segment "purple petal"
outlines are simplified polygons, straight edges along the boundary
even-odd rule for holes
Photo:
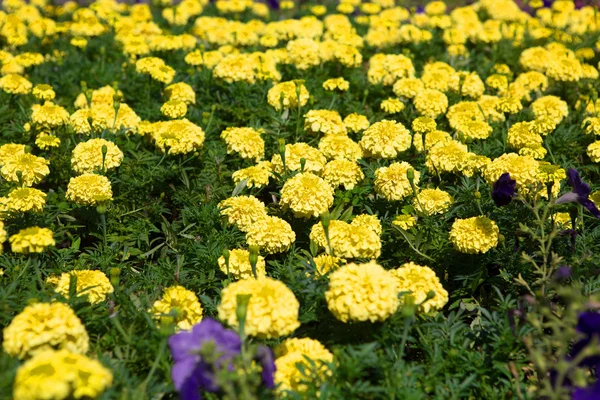
[[[180,392],[186,385],[190,379],[194,379],[192,376],[196,366],[196,362],[193,358],[189,358],[179,362],[176,362],[173,366],[171,371],[171,375],[175,388]]]
[[[579,198],[579,203],[589,211],[593,215],[597,218],[600,218],[600,211],[597,207],[593,201],[587,198]]]
[[[587,198],[591,191],[590,186],[583,182],[578,171],[572,168],[567,171],[567,181],[569,185],[573,187],[573,191],[580,196]]]
[[[258,347],[255,358],[258,360],[262,367],[261,379],[264,386],[268,388],[273,388],[275,385],[274,376],[276,369],[272,350],[268,347],[262,345]]]
[[[578,320],[577,329],[578,331],[587,335],[600,334],[600,313],[587,311],[580,314]]]
[[[182,361],[190,357],[196,360],[199,360],[199,357],[193,354],[193,351],[199,349],[201,343],[196,339],[192,333],[183,331],[169,337],[168,342],[174,361],[177,362]]]

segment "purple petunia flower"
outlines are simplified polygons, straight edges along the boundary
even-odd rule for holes
[[[585,388],[578,388],[573,391],[571,399],[574,400],[596,400],[600,398],[600,379],[594,384]]]
[[[273,388],[275,385],[274,376],[276,369],[272,350],[268,346],[260,345],[257,349],[255,356],[255,360],[261,364],[262,368],[261,379],[264,386],[268,388]]]
[[[516,192],[516,181],[511,178],[509,173],[503,173],[500,177],[493,185],[492,197],[496,205],[499,207],[509,204],[514,196]]]
[[[179,393],[182,400],[197,400],[201,398],[199,393],[200,389],[210,392],[217,392],[219,388],[216,378],[216,372],[224,368],[233,368],[232,359],[241,353],[241,340],[236,332],[226,329],[218,322],[209,318],[205,318],[188,332],[181,332],[170,337],[168,342],[174,361],[172,372],[172,377],[175,387]],[[202,353],[212,349],[211,362],[203,359]]]
[[[589,185],[583,182],[578,172],[574,169],[570,168],[567,173],[567,182],[573,189],[556,200],[556,204],[560,204],[574,202],[578,202],[597,218],[600,218],[600,211],[595,204],[589,197],[591,191]]]

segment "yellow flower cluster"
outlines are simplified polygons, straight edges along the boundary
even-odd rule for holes
[[[224,200],[219,203],[220,213],[221,215],[226,217],[229,224],[235,224],[241,231],[246,232],[260,221],[264,220],[267,216],[266,208],[264,204],[254,196],[236,196]]]
[[[375,123],[366,129],[359,143],[361,147],[367,156],[375,158],[380,158],[391,159],[396,158],[398,154],[410,148],[412,138],[409,131],[400,123],[392,120],[384,120]]]
[[[74,172],[78,174],[89,173],[100,171],[102,172],[114,169],[121,165],[124,155],[117,145],[104,139],[91,139],[76,145],[72,152],[71,165]]]
[[[228,264],[224,256],[219,257],[218,261],[219,269],[224,273],[236,279],[247,279],[254,278],[250,261],[250,254],[248,250],[242,249],[235,249],[230,251]],[[259,255],[257,259],[256,268],[257,277],[262,277],[266,276],[266,263],[264,257]]]
[[[375,178],[374,183],[375,187],[375,191],[389,201],[396,201],[401,200],[409,195],[413,192],[408,176],[408,170],[412,171],[414,175],[414,184],[417,185],[419,183],[420,173],[414,170],[411,165],[406,162],[396,162],[387,167],[378,168],[375,172]]]
[[[327,161],[325,155],[318,150],[305,143],[298,142],[293,144],[286,144],[284,153],[285,159],[285,170],[294,172],[301,170],[302,166],[301,160],[304,159],[304,172],[310,172],[317,175],[321,175]],[[274,154],[271,160],[274,171],[280,174],[284,173],[284,166],[282,158],[280,154]]]
[[[361,216],[357,216],[349,223],[344,221],[332,220],[328,228],[329,234],[329,243],[327,239],[324,228],[321,222],[316,224],[311,228],[310,239],[315,242],[318,246],[327,250],[337,256],[348,259],[359,258],[365,258],[374,259],[380,257],[382,244],[380,239],[381,227],[378,220],[374,221],[374,216],[368,218],[361,218]]]
[[[448,210],[454,201],[453,197],[448,193],[440,189],[422,189],[413,200],[413,206],[417,213],[423,214],[429,216],[436,214],[442,214],[448,211]]]
[[[272,216],[265,216],[249,227],[246,234],[246,241],[249,246],[257,246],[263,251],[269,254],[285,252],[290,249],[296,238],[296,236],[289,223],[280,218]]]
[[[196,324],[202,320],[203,314],[203,309],[195,293],[180,286],[172,286],[164,289],[162,297],[154,302],[152,308],[148,311],[160,324],[165,316],[171,316],[176,329],[189,330]]]
[[[305,120],[304,124],[305,130],[314,134],[322,133],[326,135],[334,134],[341,135],[347,135],[347,130],[345,125],[344,125],[340,115],[337,111],[329,110],[310,110],[305,115]]]
[[[421,266],[412,262],[404,264],[399,268],[390,271],[397,281],[397,285],[400,292],[411,292],[401,297],[401,303],[405,302],[406,297],[410,296],[412,303],[418,306],[419,311],[427,313],[433,310],[439,310],[443,308],[448,301],[448,293],[443,287],[434,271],[430,268],[426,266]],[[433,292],[433,297],[430,298],[430,292]]]
[[[399,291],[395,277],[389,272],[372,260],[366,264],[357,264],[351,263],[343,266],[333,272],[329,276],[329,289],[324,293],[329,309],[336,318],[343,322],[356,321],[384,321],[397,311],[400,303],[398,297]]]
[[[39,303],[27,306],[23,311],[13,318],[10,324],[3,330],[3,350],[10,355],[24,359],[46,350],[53,349],[65,349],[74,353],[83,354],[87,352],[89,345],[88,335],[84,325],[69,306],[58,302],[52,303]]]
[[[18,233],[10,236],[9,241],[11,245],[11,252],[27,254],[34,253],[42,253],[47,247],[55,245],[55,241],[51,230],[47,228],[33,227],[21,229]]]
[[[296,175],[292,178],[286,181],[281,190],[281,198],[280,203],[282,207],[291,209],[296,217],[305,218],[316,217],[325,212],[330,208],[333,202],[334,191],[331,185],[327,181],[309,172],[304,172]]]
[[[27,212],[31,211],[36,212],[41,212],[46,202],[47,195],[43,192],[37,189],[24,187],[25,188],[18,188],[14,189],[8,194],[5,200],[8,211],[19,212]]]
[[[288,108],[296,108],[305,106],[308,103],[309,93],[302,81],[289,81],[287,82],[283,82],[275,85],[268,91],[267,98],[269,104],[278,111]]]
[[[261,131],[249,127],[237,128],[231,127],[225,129],[221,134],[221,138],[225,140],[228,154],[235,153],[239,154],[244,159],[252,159],[258,162],[260,160],[264,157],[264,141],[261,136]]]
[[[484,216],[479,216],[465,219],[458,219],[454,221],[449,236],[451,242],[459,252],[472,254],[485,253],[497,246],[499,239],[499,229],[495,222]]]
[[[20,183],[24,186],[31,186],[41,182],[45,176],[51,172],[48,167],[49,161],[42,157],[35,156],[28,153],[21,153],[7,158],[2,161],[3,164],[0,173],[4,179],[10,182]]]
[[[55,291],[68,298],[69,296],[71,278],[76,280],[76,292],[77,296],[85,296],[91,304],[96,304],[104,301],[109,293],[113,293],[114,289],[108,278],[103,272],[95,270],[76,270],[59,275],[55,280],[50,278],[50,283],[55,282]]]
[[[93,173],[85,173],[79,176],[71,178],[68,184],[66,195],[66,199],[82,206],[93,206],[111,201],[113,198],[113,194],[111,184],[108,178],[102,175],[98,175]]]
[[[275,350],[276,357],[275,362],[275,381],[280,391],[292,390],[298,393],[304,393],[309,386],[318,386],[319,382],[309,381],[308,377],[317,377],[321,380],[325,380],[330,373],[327,363],[333,363],[333,354],[318,341],[310,338],[292,338],[284,340]],[[314,364],[314,370],[310,363],[307,358]]]
[[[251,295],[247,307],[247,314],[245,328],[246,334],[260,338],[276,338],[289,335],[301,325],[298,320],[299,304],[294,294],[283,282],[267,277],[260,277],[256,279],[241,280],[230,284],[221,291],[221,302],[218,307],[218,314],[220,319],[235,328],[239,327],[236,311],[238,295]]]
[[[190,153],[199,150],[203,146],[205,138],[203,129],[185,118],[175,120],[156,122],[147,125],[142,129],[150,135],[159,149],[163,152],[173,155]]]

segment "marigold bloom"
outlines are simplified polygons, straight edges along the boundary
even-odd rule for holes
[[[54,302],[52,303],[38,303],[25,307],[21,313],[14,317],[9,325],[3,330],[3,348],[5,352],[12,356],[22,359],[29,357],[39,352],[51,349],[66,349],[74,353],[83,354],[87,352],[89,345],[89,340],[85,327],[70,307],[64,303]]]
[[[434,271],[426,266],[421,266],[412,262],[404,264],[399,268],[390,271],[397,281],[397,285],[400,292],[411,292],[401,297],[400,301],[403,303],[406,297],[411,296],[413,304],[419,305],[418,310],[427,314],[431,311],[442,309],[448,301],[448,293],[443,287]],[[435,293],[432,299],[427,299],[428,294],[431,290]]]
[[[355,161],[362,158],[363,152],[359,144],[355,142],[347,136],[343,135],[327,135],[320,140],[318,147],[321,152],[327,159],[332,160],[344,159],[352,161]]]
[[[195,293],[181,286],[175,285],[164,289],[162,297],[154,302],[152,307],[149,311],[158,322],[165,315],[169,315],[173,316],[174,322],[177,330],[189,330],[196,324],[202,320],[203,314],[203,309]]]
[[[172,119],[176,119],[181,118],[185,116],[187,112],[187,107],[186,103],[180,100],[170,100],[166,102],[161,106],[161,113],[167,117]]]
[[[399,215],[395,217],[395,218],[392,222],[392,224],[397,226],[401,228],[402,229],[407,230],[415,226],[416,226],[417,221],[415,217],[410,215]]]
[[[218,307],[219,319],[238,329],[238,320],[236,312],[238,295],[251,295],[248,303],[245,326],[245,334],[259,338],[276,338],[289,335],[301,325],[298,320],[299,304],[294,294],[283,282],[267,277],[260,277],[256,279],[241,280],[230,284],[221,291],[221,301]]]
[[[13,389],[13,400],[61,400],[85,398],[96,398],[112,384],[113,377],[111,371],[103,366],[100,362],[89,358],[84,355],[73,353],[66,349],[56,351],[48,350],[39,352],[32,358],[18,368]]]
[[[434,119],[446,112],[448,105],[448,99],[444,93],[435,89],[425,89],[417,94],[413,99],[415,107],[420,114]]]
[[[302,81],[288,81],[286,82],[282,82],[272,87],[268,92],[267,97],[268,103],[278,111],[280,111],[284,108],[298,108],[298,105],[302,107],[306,105],[309,97],[309,93],[304,85]]]
[[[349,86],[349,82],[345,80],[346,79],[339,77],[341,78],[332,78],[325,81],[322,86],[325,90],[330,91],[338,90],[343,92],[348,90],[350,85]]]
[[[346,190],[351,190],[364,179],[364,175],[359,165],[355,162],[344,159],[336,159],[327,163],[323,172],[323,177],[332,187],[336,188],[343,185]]]
[[[15,74],[8,74],[0,78],[0,89],[7,93],[12,94],[19,94],[23,95],[31,92],[33,86],[31,82],[25,78],[19,75]]]
[[[275,350],[276,358],[275,363],[276,367],[275,380],[280,391],[292,390],[298,393],[302,393],[306,391],[309,385],[317,385],[318,382],[311,381],[315,375],[322,380],[326,378],[330,373],[328,366],[324,363],[329,363],[333,362],[333,354],[327,350],[319,341],[308,338],[292,338],[284,340]],[[308,358],[313,362],[314,366],[306,359]]]
[[[436,214],[442,214],[448,211],[449,207],[453,204],[454,200],[450,194],[440,189],[422,189],[413,200],[413,206],[418,213],[430,216]]]
[[[17,188],[12,190],[7,197],[7,206],[10,211],[25,212],[31,211],[36,212],[41,212],[46,202],[46,194],[38,189],[25,187],[23,188]]]
[[[324,293],[329,309],[336,318],[343,322],[356,321],[367,321],[376,322],[385,320],[395,313],[399,305],[397,284],[393,275],[375,262],[372,261],[366,264],[357,264],[351,263],[343,266],[330,274],[329,279],[329,289]]]
[[[53,237],[53,233],[50,229],[37,227],[32,227],[20,230],[17,234],[12,235],[9,239],[11,246],[11,252],[27,254],[34,253],[39,253],[45,250],[47,247],[56,245]]]
[[[279,253],[287,251],[295,240],[296,236],[290,225],[284,220],[280,218],[271,216],[266,216],[249,227],[246,234],[246,240],[249,246],[258,246],[260,249],[269,254]]]
[[[587,149],[587,154],[590,158],[592,162],[600,162],[600,141],[596,141],[588,146]]]
[[[68,125],[70,116],[66,109],[47,100],[42,106],[37,104],[32,107],[31,121],[38,126],[51,129],[66,125]]]
[[[72,277],[76,280],[76,292],[77,296],[86,296],[88,300],[91,304],[96,304],[104,301],[109,293],[113,293],[114,289],[108,278],[103,272],[95,270],[76,270],[64,273],[57,277],[56,280],[55,291],[60,293],[68,299],[70,290],[70,284]]]
[[[346,135],[347,131],[346,127],[343,123],[341,117],[337,111],[331,110],[309,110],[304,116],[304,129],[309,132],[315,134],[322,133],[326,135],[336,134],[339,135]]]
[[[457,219],[453,224],[449,236],[452,243],[457,250],[462,253],[472,253],[470,254],[484,253],[497,246],[499,238],[499,229],[495,222],[484,216],[479,216],[465,219]]]
[[[94,206],[112,200],[113,196],[111,184],[108,178],[104,176],[91,173],[85,173],[79,176],[71,178],[68,185],[66,195],[66,199],[80,205],[87,206]]]
[[[359,144],[368,156],[375,158],[396,158],[398,154],[410,148],[411,142],[411,137],[410,133],[402,124],[392,120],[383,120],[372,125],[365,131]]]
[[[250,188],[254,187],[261,188],[269,184],[269,179],[273,176],[272,171],[271,162],[267,161],[261,161],[255,165],[235,171],[232,175],[232,179],[236,185],[245,180],[247,180],[246,187]]]
[[[327,161],[326,157],[317,149],[305,143],[301,143],[287,144],[285,147],[285,167],[287,170],[292,172],[301,170],[301,159],[304,159],[304,172],[311,172],[320,176]],[[284,173],[283,162],[279,154],[275,154],[272,158],[271,161],[274,171],[280,174]]]
[[[228,154],[237,153],[244,159],[253,159],[257,162],[264,157],[264,141],[261,136],[261,131],[248,127],[243,127],[239,128],[235,127],[228,127],[221,134],[221,138],[225,140]]]
[[[16,155],[25,154],[25,145],[23,144],[8,143],[0,146],[0,166],[4,165],[7,159],[12,157]]]
[[[50,85],[44,84],[37,84],[33,89],[32,93],[36,99],[41,100],[53,100],[55,96],[55,93],[53,89]]]
[[[405,107],[404,103],[402,103],[399,99],[389,98],[390,99],[383,100],[380,105],[380,108],[384,111],[388,113],[393,114],[401,112]]]
[[[327,211],[333,202],[333,188],[323,179],[309,172],[305,172],[296,175],[285,182],[281,191],[281,198],[280,203],[282,207],[291,209],[296,217],[307,218],[316,217]]]
[[[414,170],[411,165],[406,162],[396,162],[387,167],[378,168],[375,172],[375,179],[374,181],[375,191],[390,201],[394,201],[401,200],[412,193],[412,188],[409,180],[407,176],[407,170],[413,170],[414,172],[414,184],[418,185],[420,176],[419,172]]]
[[[123,158],[123,153],[115,143],[103,139],[91,139],[87,141],[80,143],[74,148],[72,153],[71,164],[73,171],[79,174],[88,173],[102,170],[107,171],[116,168],[121,165]],[[103,154],[104,146],[107,153]]]
[[[321,222],[316,224],[311,228],[310,239],[316,243],[321,248],[327,249],[329,253],[333,252],[337,256],[350,259],[357,258],[367,258],[374,259],[380,257],[382,244],[380,237],[381,227],[373,223],[362,223],[362,219],[358,219],[350,225],[344,221],[330,220],[329,231],[329,243],[327,240],[323,226]],[[330,243],[331,249],[329,247]]]
[[[344,124],[349,131],[355,133],[362,131],[369,128],[370,124],[368,120],[365,116],[356,113],[352,113],[345,117],[343,121]]]
[[[242,249],[234,249],[230,251],[229,262],[228,266],[224,256],[219,257],[218,261],[219,269],[225,274],[227,274],[235,279],[249,279],[254,278],[252,268],[250,261],[250,254],[248,250]],[[262,277],[266,276],[266,263],[264,257],[259,255],[256,265],[257,276]]]
[[[45,150],[52,148],[59,147],[61,143],[61,140],[57,137],[53,135],[50,134],[40,133],[37,137],[35,141],[36,147],[37,145],[40,149]]]
[[[50,172],[48,167],[49,161],[44,158],[35,156],[28,153],[22,153],[5,159],[2,167],[0,171],[1,176],[8,181],[18,183],[21,181],[24,186],[31,186],[40,182]],[[21,175],[21,179],[19,179],[19,171]]]
[[[267,214],[265,204],[253,196],[236,196],[224,200],[219,203],[220,215],[227,217],[228,223],[231,224],[235,224],[241,231],[246,232],[260,221],[268,217]]]

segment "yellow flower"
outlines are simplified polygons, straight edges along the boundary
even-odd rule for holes
[[[166,102],[161,106],[161,113],[167,117],[172,119],[176,119],[181,118],[185,116],[187,112],[187,107],[186,103],[180,100],[170,100]]]
[[[471,254],[484,253],[497,246],[499,238],[499,229],[495,222],[484,216],[479,216],[465,219],[456,219],[452,226],[449,237],[451,242],[458,251],[462,253],[469,253]]]
[[[53,237],[53,233],[50,229],[37,227],[31,227],[21,230],[16,234],[12,235],[9,239],[11,246],[11,250],[16,253],[21,253],[25,254],[34,253],[39,253],[45,250],[49,246],[55,246],[55,241]]]
[[[435,142],[429,149],[426,159],[425,164],[428,170],[432,173],[439,174],[443,172],[450,172],[455,173],[461,171],[468,156],[467,146],[457,141],[449,139],[445,140],[438,136],[439,141]],[[430,134],[428,134],[425,141],[425,148],[428,149],[428,141]]]
[[[196,96],[194,91],[192,87],[186,83],[182,82],[171,84],[165,88],[165,95],[169,101],[176,100],[181,101],[188,105],[194,104],[196,100]]]
[[[46,203],[46,194],[38,189],[30,188],[15,188],[7,195],[7,206],[10,211],[25,212],[31,211],[36,212],[42,212],[43,208]]]
[[[587,154],[590,158],[592,162],[600,162],[600,141],[596,141],[588,146],[587,150]]]
[[[329,233],[331,249],[335,255],[341,257],[349,259],[360,258],[374,259],[380,257],[382,245],[380,237],[378,232],[381,232],[381,227],[373,223],[364,223],[360,218],[351,224],[341,221],[334,220],[330,222]],[[310,239],[316,243],[320,248],[330,250],[322,223],[320,222],[311,227]]]
[[[235,171],[232,175],[232,179],[236,185],[245,180],[247,180],[246,187],[250,188],[254,187],[261,188],[269,184],[269,180],[272,176],[271,166],[271,162],[267,161],[261,161],[255,165]]]
[[[412,123],[412,128],[415,133],[426,134],[430,132],[436,131],[437,127],[435,120],[429,117],[419,117],[414,119]]]
[[[299,304],[293,292],[283,282],[267,277],[260,277],[256,279],[241,280],[230,284],[221,291],[221,302],[218,307],[218,318],[233,327],[238,328],[238,320],[236,312],[238,295],[251,295],[248,302],[245,326],[246,334],[259,338],[276,338],[289,335],[301,325],[298,320]]]
[[[267,214],[265,204],[253,196],[236,196],[224,200],[219,203],[220,215],[227,217],[228,223],[237,225],[238,229],[244,232],[246,232],[260,221],[268,217]]]
[[[397,226],[404,230],[407,230],[415,226],[416,226],[417,221],[415,217],[410,215],[397,215],[392,223],[392,224]]]
[[[448,211],[449,207],[453,204],[454,200],[450,194],[440,189],[422,189],[413,200],[413,206],[418,213],[430,216],[436,214],[442,214]]]
[[[35,141],[36,146],[43,150],[46,150],[50,148],[59,147],[61,143],[61,140],[57,137],[53,135],[44,133],[40,133],[37,137]]]
[[[485,169],[484,176],[486,180],[489,184],[492,184],[498,180],[501,175],[507,172],[510,173],[511,178],[515,180],[518,188],[522,188],[525,186],[535,184],[538,180],[539,168],[539,164],[533,157],[527,156],[522,156],[512,153],[507,153],[493,160]]]
[[[418,185],[420,176],[419,172],[414,170],[411,165],[406,162],[396,162],[387,167],[378,168],[375,172],[375,177],[374,184],[376,192],[388,200],[393,201],[401,200],[412,193],[412,188],[409,180],[407,176],[407,170],[413,170],[414,172],[414,184]]]
[[[286,181],[281,190],[281,198],[280,203],[283,208],[290,208],[296,217],[305,218],[316,217],[327,211],[332,204],[334,191],[332,187],[323,179],[309,172],[306,172],[298,174]]]
[[[260,249],[269,254],[279,253],[287,251],[295,240],[296,236],[290,225],[284,220],[280,218],[271,216],[265,216],[249,227],[246,234],[246,241],[249,246],[258,246]]]
[[[448,301],[448,293],[443,287],[434,271],[426,266],[421,266],[412,262],[402,264],[400,268],[390,271],[397,281],[397,285],[400,292],[411,292],[401,297],[402,304],[409,295],[412,299],[412,303],[419,306],[418,310],[425,313],[436,310],[442,309]],[[433,298],[427,299],[429,291],[435,292]]]
[[[549,95],[541,97],[536,100],[531,104],[531,108],[536,119],[547,117],[556,124],[560,123],[563,119],[567,117],[569,113],[567,103],[558,97]]]
[[[155,142],[157,147],[163,152],[167,152],[171,155],[190,153],[202,148],[205,138],[205,134],[201,127],[196,125],[185,118],[174,120],[154,123],[149,127],[151,135]]]
[[[44,158],[35,156],[28,153],[24,153],[20,154],[17,154],[4,160],[4,164],[0,172],[3,178],[10,182],[19,182],[18,172],[20,171],[22,182],[24,186],[31,186],[42,181],[46,175],[50,174],[50,170],[48,167],[49,161]]]
[[[304,172],[311,172],[320,176],[327,161],[326,157],[318,150],[305,143],[301,143],[286,144],[285,149],[285,168],[289,171],[301,171],[301,159],[305,160],[304,168]],[[284,173],[283,162],[279,154],[275,154],[272,158],[271,161],[274,171],[280,174]]]
[[[87,352],[89,345],[89,340],[85,327],[70,307],[64,303],[54,302],[52,303],[38,303],[25,307],[22,312],[15,316],[3,332],[4,339],[3,346],[4,351],[10,355],[22,359],[29,357],[39,352],[51,349],[66,349],[74,353],[83,354]]]
[[[350,85],[348,81],[341,77],[339,78],[332,78],[325,81],[322,86],[325,90],[330,91],[338,90],[343,92],[348,90]]]
[[[61,274],[56,280],[55,285],[55,291],[68,298],[70,290],[70,284],[72,277],[76,280],[76,292],[77,296],[86,296],[88,300],[91,304],[96,304],[104,301],[109,293],[113,293],[114,289],[106,275],[103,272],[95,270],[75,270],[73,271]]]
[[[344,159],[336,159],[327,163],[323,172],[323,177],[332,187],[336,188],[343,185],[346,190],[351,190],[364,179],[364,175],[360,167],[356,162]]]
[[[261,136],[261,131],[248,127],[243,127],[239,128],[235,127],[228,127],[221,134],[221,138],[224,139],[227,145],[227,154],[237,153],[244,159],[253,159],[257,162],[264,157],[264,141]]]
[[[287,81],[275,85],[269,90],[267,95],[268,103],[278,111],[280,111],[284,108],[298,108],[298,105],[302,107],[308,103],[309,93],[304,85],[302,81]]]
[[[343,123],[341,117],[337,111],[329,110],[310,110],[305,115],[304,129],[309,132],[314,134],[321,133],[328,135],[336,134],[339,135],[346,135],[347,133],[346,127]]]
[[[326,135],[319,142],[318,148],[325,157],[330,160],[343,159],[354,161],[362,158],[363,152],[359,144],[355,142],[347,136],[343,135]]]
[[[66,109],[47,100],[42,106],[37,104],[32,107],[31,121],[37,125],[46,128],[56,128],[64,125],[68,125],[70,116]]]
[[[64,349],[59,351],[48,350],[40,352],[20,366],[17,372],[13,388],[13,400],[45,400],[49,399],[58,400],[89,398],[96,398],[112,384],[113,376],[110,370],[106,368],[99,362],[80,354],[73,353],[68,350]]]
[[[25,78],[19,75],[15,74],[8,74],[0,78],[0,89],[7,93],[12,94],[27,94],[31,92],[33,86],[31,82]]]
[[[345,117],[343,121],[344,124],[349,131],[355,133],[362,131],[369,128],[370,124],[368,120],[365,116],[356,113],[352,113]]]
[[[71,178],[68,184],[66,195],[66,199],[80,205],[87,206],[93,206],[104,203],[113,199],[113,196],[111,184],[107,177],[91,173],[85,173],[79,176]]]
[[[55,96],[55,93],[53,89],[50,85],[44,84],[37,84],[33,89],[32,93],[36,99],[41,100],[53,100]]]
[[[219,257],[218,262],[219,267],[222,272],[235,279],[249,279],[254,278],[250,261],[250,254],[248,250],[242,249],[234,249],[230,251],[229,262],[228,267],[224,256]],[[259,255],[256,267],[257,276],[262,277],[266,276],[266,263],[264,257]]]
[[[412,77],[408,77],[406,78],[402,78],[395,82],[393,86],[393,91],[397,96],[402,97],[408,99],[412,99],[424,90],[425,86],[421,79]]]
[[[399,99],[389,98],[390,99],[383,100],[380,105],[380,108],[384,111],[391,114],[399,113],[400,112],[405,108],[404,103],[402,103]]]
[[[0,166],[3,166],[8,159],[16,155],[25,154],[25,144],[20,144],[8,143],[0,146]]]
[[[123,154],[117,145],[104,139],[91,139],[87,141],[80,143],[74,148],[72,153],[71,164],[73,171],[78,174],[89,173],[102,170],[106,171],[114,169],[121,165],[123,158]],[[106,147],[106,153],[103,154],[103,147]]]
[[[371,262],[364,264],[357,264],[351,263],[343,266],[333,272],[329,276],[329,289],[324,293],[329,309],[336,318],[343,322],[356,321],[367,321],[376,322],[385,320],[395,313],[399,306],[397,282],[393,275],[375,262]]]
[[[382,227],[381,223],[377,217],[377,216],[369,214],[362,214],[355,216],[352,220],[350,225],[354,227],[364,227],[369,229],[373,231],[378,235],[382,235]]]
[[[408,130],[402,124],[392,120],[383,120],[370,126],[364,133],[362,138],[359,143],[366,155],[375,158],[396,158],[398,154],[410,148],[412,138]]]
[[[70,44],[75,47],[80,48],[84,48],[86,47],[88,43],[87,39],[86,39],[82,37],[76,37],[71,39]]]
[[[319,341],[308,338],[292,338],[286,340],[279,345],[275,350],[276,357],[275,362],[276,369],[275,376],[275,382],[279,391],[292,390],[297,393],[302,393],[306,391],[309,386],[317,386],[331,373],[326,363],[333,363],[333,354],[322,345]],[[309,358],[312,362],[307,361]],[[317,377],[317,381],[313,380]]]
[[[154,302],[152,307],[149,311],[155,320],[160,321],[161,317],[165,315],[172,315],[177,329],[184,330],[190,330],[196,324],[202,320],[203,314],[203,309],[195,293],[180,286],[176,285],[164,289],[162,297]]]
[[[318,275],[322,276],[338,268],[345,263],[344,260],[338,257],[332,256],[328,254],[323,254],[313,258],[313,263],[314,261],[316,267],[316,271]]]

